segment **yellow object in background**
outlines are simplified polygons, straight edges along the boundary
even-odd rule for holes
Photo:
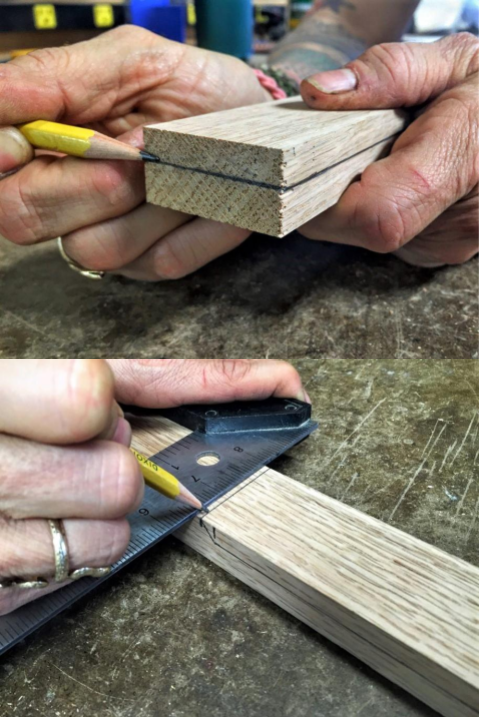
[[[196,15],[195,6],[192,0],[187,5],[187,21],[188,25],[195,26],[196,24]]]
[[[57,28],[57,20],[55,8],[54,4],[37,4],[33,6],[33,15],[34,25],[37,30],[49,30]]]
[[[108,4],[96,4],[93,8],[93,15],[95,27],[100,28],[106,28],[114,26],[114,13],[112,5]]]

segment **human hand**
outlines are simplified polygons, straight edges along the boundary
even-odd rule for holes
[[[134,278],[150,280],[182,277],[243,241],[249,232],[198,219],[182,213],[145,204],[145,183],[142,163],[131,162],[82,160],[37,152],[34,160],[32,150],[21,134],[10,126],[37,119],[46,119],[90,127],[139,147],[143,146],[143,125],[256,103],[271,99],[249,67],[235,58],[172,42],[140,28],[123,26],[89,41],[70,46],[37,51],[0,66],[0,128],[0,175],[4,175],[0,185],[0,234],[16,244],[29,245],[61,236],[66,253],[86,268],[110,271]]]
[[[463,263],[478,252],[478,39],[467,33],[460,33],[430,44],[398,43],[374,46],[344,69],[320,73],[303,81],[301,91],[304,101],[315,109],[330,110],[378,109],[400,107],[422,107],[416,119],[396,141],[390,156],[375,163],[364,171],[360,180],[353,183],[343,195],[337,205],[305,224],[299,231],[309,238],[359,246],[381,253],[394,252],[406,262],[421,266],[433,266]]]
[[[130,532],[125,515],[139,507],[143,497],[144,484],[138,463],[128,448],[132,432],[114,399],[114,381],[112,372],[103,360],[1,360],[0,365],[0,545],[0,582],[15,580],[31,580],[55,575],[52,539],[46,519],[63,519],[70,558],[70,570],[86,567],[106,567],[119,559],[128,545]],[[0,614],[4,614],[60,586],[54,583],[43,589],[0,589]]]
[[[70,569],[110,566],[120,558],[128,545],[130,533],[126,514],[137,509],[143,498],[144,484],[138,463],[128,448],[131,437],[131,427],[121,415],[115,399],[147,407],[169,407],[183,403],[259,399],[274,395],[308,400],[298,374],[292,366],[282,361],[266,360],[116,360],[2,360],[0,367],[0,522],[0,583],[15,579],[30,580],[54,575],[52,540],[46,519],[63,519],[70,560]],[[63,585],[53,583],[44,589],[0,588],[0,616]]]

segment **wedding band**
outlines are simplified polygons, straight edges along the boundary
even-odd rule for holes
[[[99,280],[103,279],[106,273],[105,271],[97,270],[91,270],[87,269],[70,257],[66,253],[63,246],[62,237],[57,237],[57,244],[60,254],[65,261],[72,270],[87,278],[94,280]]]
[[[49,519],[47,522],[51,532],[54,555],[55,569],[55,575],[53,581],[49,581],[44,578],[38,578],[26,581],[19,579],[8,580],[0,578],[0,590],[9,588],[22,589],[42,589],[54,583],[62,583],[68,581],[74,581],[86,577],[92,577],[99,578],[104,577],[111,572],[112,567],[103,567],[97,568],[85,567],[69,572],[69,555],[65,532],[62,520]]]
[[[64,582],[68,578],[69,572],[69,557],[67,544],[63,524],[61,520],[48,520],[48,524],[51,532],[54,552],[55,568],[55,575],[54,580],[58,583]]]

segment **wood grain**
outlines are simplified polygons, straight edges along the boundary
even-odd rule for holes
[[[263,469],[215,503],[207,514],[195,520],[176,534],[182,541],[283,608],[290,613],[447,717],[473,717],[478,714],[478,569],[463,561],[270,469]],[[138,450],[151,455],[187,434],[186,430],[162,419],[150,418],[136,421],[133,446]]]
[[[146,149],[160,158],[160,163],[146,166],[147,200],[152,203],[273,235],[282,236],[335,203],[352,180],[391,146],[395,137],[406,125],[406,114],[392,110],[345,112],[320,112],[309,108],[298,98],[291,98],[283,101],[266,103],[150,126],[145,129]]]

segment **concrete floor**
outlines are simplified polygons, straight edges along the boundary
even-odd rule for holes
[[[145,284],[110,277],[102,282],[92,282],[71,272],[51,244],[29,248],[15,247],[0,238],[0,357],[35,358],[86,357],[123,357],[204,358],[219,357],[362,358],[383,357],[406,358],[470,358],[478,356],[478,261],[434,271],[413,268],[392,257],[375,255],[358,249],[311,242],[294,234],[282,240],[254,236],[242,247],[180,282]]]
[[[428,717],[433,712],[233,578],[172,539],[168,540],[101,587],[99,591],[15,648],[0,663],[0,717],[377,717]],[[275,468],[472,563],[478,562],[478,535],[478,361],[466,360],[368,360],[304,360],[294,361],[303,377],[321,427],[313,436],[275,463]]]

